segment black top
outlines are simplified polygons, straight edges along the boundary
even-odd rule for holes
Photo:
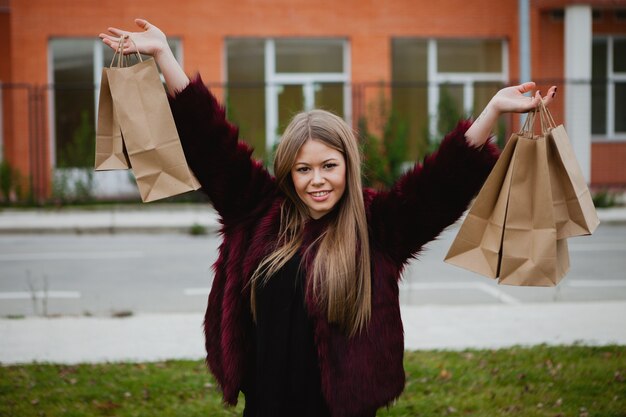
[[[322,395],[320,373],[314,340],[313,326],[306,310],[304,293],[306,274],[300,267],[301,256],[298,252],[264,285],[258,285],[256,289],[256,369],[248,372],[250,383],[245,391],[246,399],[244,417],[279,417],[284,416],[321,417],[330,415]]]

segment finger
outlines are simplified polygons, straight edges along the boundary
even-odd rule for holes
[[[516,87],[519,92],[523,94],[527,92],[532,91],[536,86],[534,82],[526,82]]]
[[[111,33],[119,37],[120,37],[123,35],[128,35],[131,33],[117,28],[111,27],[110,26],[107,30]]]
[[[119,37],[115,37],[104,33],[100,33],[99,36],[103,41],[106,39],[112,42],[117,42],[119,41]]]
[[[136,20],[135,18],[135,23],[140,27],[145,30],[149,30],[152,26],[147,20],[138,18]]]
[[[117,50],[118,46],[117,42],[114,42],[106,38],[103,38],[102,40],[104,44],[110,47],[111,49],[116,50]]]
[[[547,96],[543,98],[543,102],[544,106],[548,107],[551,102],[552,102],[553,98],[551,96]]]
[[[114,37],[104,34],[100,34],[102,41],[112,49],[116,51],[119,49],[120,42],[120,38]],[[127,39],[125,39],[122,51],[123,55],[124,54],[134,53],[135,51],[134,45],[127,43]]]

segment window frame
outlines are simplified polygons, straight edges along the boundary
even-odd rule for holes
[[[350,126],[352,122],[352,108],[350,78],[351,74],[350,61],[350,44],[346,38],[294,38],[286,37],[284,38],[265,38],[265,71],[266,93],[266,147],[269,152],[279,140],[278,127],[279,115],[278,101],[279,87],[285,85],[303,85],[304,101],[304,111],[313,110],[315,98],[315,83],[344,83],[344,119]],[[276,58],[275,42],[280,39],[296,39],[311,40],[322,39],[326,40],[331,39],[342,43],[343,53],[343,72],[303,73],[281,73],[276,71]]]
[[[460,85],[463,89],[463,97],[462,110],[463,114],[470,115],[473,109],[475,91],[474,84],[482,82],[492,82],[507,85],[509,81],[509,45],[506,38],[498,37],[471,37],[463,38],[453,37],[449,38],[441,37],[437,38],[429,37],[409,36],[411,37],[390,37],[392,51],[393,49],[394,41],[401,40],[426,42],[426,69],[428,134],[432,138],[440,137],[444,132],[438,132],[438,108],[441,97],[441,87],[447,84]],[[438,41],[500,41],[501,55],[501,71],[497,72],[448,72],[439,70],[438,55]],[[392,84],[397,80],[391,79]]]
[[[351,78],[351,52],[349,39],[342,37],[294,37],[290,36],[280,37],[225,37],[224,44],[224,78],[227,86],[229,82],[227,65],[228,61],[228,41],[239,39],[254,39],[263,41],[264,63],[265,103],[265,153],[270,155],[280,136],[278,132],[279,119],[278,95],[283,86],[292,85],[303,85],[304,110],[311,110],[315,105],[315,97],[316,85],[323,83],[343,83],[343,106],[344,120],[351,125],[352,121],[352,87],[350,82]],[[343,52],[342,72],[300,72],[294,73],[278,72],[276,68],[277,57],[276,52],[276,44],[277,40],[303,40],[307,41],[324,40],[330,40],[341,43]]]
[[[592,134],[591,137],[592,142],[603,142],[626,141],[626,132],[615,132],[615,121],[617,117],[615,107],[615,85],[617,82],[622,83],[626,83],[626,72],[614,72],[613,57],[613,43],[615,39],[626,40],[626,35],[622,34],[618,35],[602,35],[594,36],[592,40],[606,40],[607,71],[606,76],[606,109],[605,120],[606,130],[604,134]]]
[[[428,108],[429,130],[431,137],[439,137],[444,132],[438,132],[438,107],[440,99],[440,94],[441,86],[445,84],[459,84],[463,85],[463,110],[464,114],[468,115],[473,111],[474,96],[474,84],[477,82],[499,82],[505,85],[509,84],[509,51],[507,39],[502,38],[487,38],[481,37],[475,38],[427,38],[427,56]],[[501,72],[446,72],[438,70],[438,40],[498,40],[501,42]]]
[[[80,39],[93,41],[92,53],[93,67],[94,110],[95,118],[95,124],[97,124],[97,120],[102,69],[109,64],[104,62],[104,54],[107,47],[99,38],[74,36],[72,37],[49,37],[47,45],[47,77],[50,88],[47,96],[48,114],[49,149],[50,165],[53,169],[57,169],[56,136],[56,117],[55,98],[54,59],[54,54],[52,45],[52,41],[57,40],[75,40]],[[181,66],[183,66],[183,45],[182,40],[178,37],[171,37],[167,40],[176,45],[174,56]],[[163,74],[160,74],[162,82],[164,82]]]

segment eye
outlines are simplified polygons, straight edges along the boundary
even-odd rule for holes
[[[338,166],[338,164],[333,162],[334,163],[326,163],[324,166],[325,169],[331,169],[337,166]]]
[[[296,168],[296,171],[300,173],[305,173],[309,171],[311,169],[308,167],[301,166],[301,167]]]

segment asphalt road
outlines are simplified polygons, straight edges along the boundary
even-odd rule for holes
[[[216,259],[219,236],[196,237],[173,234],[138,235],[0,235],[0,316],[63,315],[92,315],[103,316],[132,314],[140,312],[198,312],[204,310],[212,278],[211,265]],[[626,300],[626,225],[601,225],[593,236],[569,239],[571,270],[558,287],[548,288],[499,286],[492,280],[444,263],[443,258],[457,230],[452,228],[429,246],[405,271],[400,297],[402,303],[415,305],[434,304],[472,304],[550,302],[578,302],[608,300]]]

